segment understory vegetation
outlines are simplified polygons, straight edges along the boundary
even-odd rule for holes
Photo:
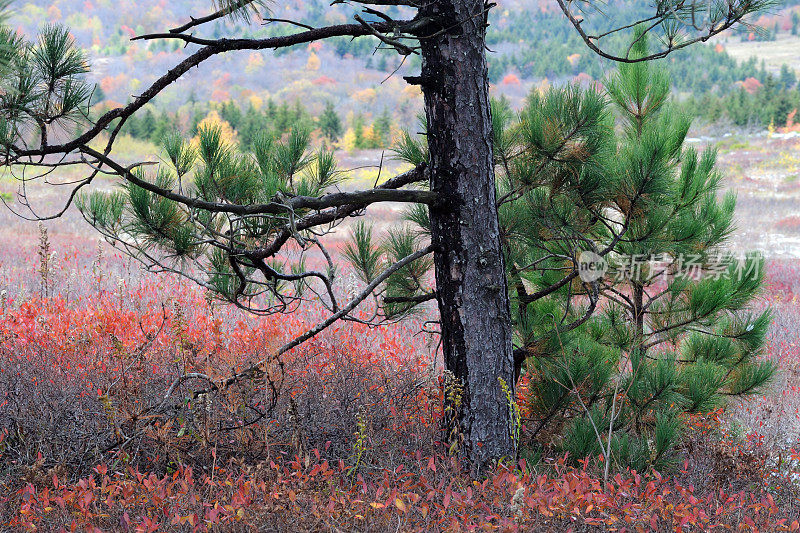
[[[427,341],[412,324],[372,329],[352,324],[334,329],[285,358],[283,368],[243,386],[194,398],[195,383],[179,383],[171,400],[164,402],[164,389],[187,370],[222,379],[315,320],[314,312],[289,319],[255,318],[213,304],[202,290],[173,278],[138,276],[123,259],[56,248],[48,242],[47,265],[31,260],[17,282],[29,286],[29,296],[20,300],[4,295],[0,317],[0,484],[0,523],[17,530],[237,531],[249,528],[308,530],[455,530],[478,529],[565,531],[596,527],[668,531],[713,530],[724,526],[764,531],[798,530],[797,491],[792,477],[800,458],[793,450],[776,463],[777,446],[767,435],[791,414],[783,410],[766,426],[740,429],[719,411],[685,417],[679,463],[661,473],[621,470],[604,483],[600,457],[574,462],[572,455],[544,455],[499,467],[475,482],[441,441],[442,399],[448,387],[424,355]],[[773,264],[769,295],[776,305],[792,299],[782,288],[797,283],[797,271]],[[524,377],[518,398],[524,420],[531,416],[524,398],[534,383]],[[772,347],[789,364],[797,349]],[[92,282],[76,285],[79,276]]]

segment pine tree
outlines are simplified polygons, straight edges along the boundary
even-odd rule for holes
[[[240,27],[226,28],[222,21],[233,16],[246,23],[263,9],[263,2],[223,0],[213,12],[170,30],[138,37],[145,41],[168,39],[189,44],[186,58],[160,74],[128,105],[106,111],[94,121],[84,113],[91,94],[84,77],[89,65],[65,28],[46,26],[37,41],[28,43],[6,27],[0,32],[3,97],[0,101],[0,140],[6,165],[26,165],[44,181],[53,170],[51,160],[68,166],[85,160],[88,177],[73,183],[80,190],[100,172],[114,172],[124,181],[124,190],[108,196],[91,196],[82,204],[87,217],[101,228],[130,224],[122,233],[108,232],[109,238],[156,269],[170,269],[198,281],[201,273],[235,304],[255,312],[286,312],[307,299],[287,291],[313,285],[322,305],[329,305],[327,318],[277,351],[276,357],[342,319],[392,277],[432,254],[436,291],[422,293],[420,301],[437,299],[444,362],[462,391],[460,403],[448,399],[448,433],[457,429],[463,437],[461,452],[476,473],[499,460],[515,458],[518,446],[517,412],[507,399],[514,394],[514,328],[521,339],[521,323],[510,318],[506,271],[526,267],[505,261],[498,211],[525,199],[542,203],[555,216],[541,232],[538,246],[545,250],[579,230],[615,232],[601,210],[580,218],[613,184],[598,179],[602,150],[610,150],[597,120],[573,121],[571,130],[530,115],[519,129],[530,150],[518,157],[507,150],[523,147],[512,133],[503,131],[490,109],[485,18],[493,3],[476,13],[474,0],[408,2],[399,21],[372,7],[370,21],[309,27],[270,36],[249,37]],[[403,78],[424,93],[426,146],[405,137],[399,150],[417,166],[368,190],[323,194],[340,174],[333,172],[329,154],[306,155],[307,133],[291,123],[292,113],[284,104],[275,125],[282,143],[267,133],[250,155],[220,144],[219,134],[201,127],[198,151],[170,135],[164,141],[170,164],[147,168],[121,164],[113,150],[120,123],[141,112],[185,73],[222,54],[260,50],[284,51],[334,37],[353,40],[352,50],[393,49],[404,57],[419,55],[418,74]],[[296,249],[323,248],[320,238],[341,221],[380,201],[428,205],[431,244],[391,264],[353,299],[339,308],[332,289],[333,265],[326,272],[309,270],[299,263],[288,271],[278,263],[296,258]],[[591,49],[613,60],[638,61],[660,57],[721,33],[772,2],[762,0],[707,1],[671,9],[654,8],[639,19],[664,47],[646,58],[614,54],[619,32],[635,25],[606,29],[580,15],[584,2],[557,2],[568,22]],[[526,295],[525,304],[544,302],[567,291],[596,307],[596,292],[576,283],[577,257],[564,253],[544,256],[537,265],[549,263],[548,275],[565,275],[547,289]],[[584,115],[581,101],[602,114],[597,99],[572,90],[564,106],[554,100],[547,106]],[[628,206],[649,198],[623,187],[613,199],[629,220],[636,212]],[[520,185],[503,191],[498,203],[494,163],[502,164],[502,185]],[[545,310],[529,318],[532,324],[561,318]],[[388,250],[409,250],[413,235],[396,241]],[[266,360],[254,362],[247,376],[264,375]],[[573,201],[569,210],[552,212],[557,202]],[[576,331],[585,320],[582,316],[566,327]],[[426,181],[430,190],[403,188]],[[577,312],[574,305],[566,305],[565,320]],[[576,143],[572,130],[589,134]],[[523,355],[537,349],[520,344]],[[622,185],[637,176],[618,177]],[[592,187],[575,180],[584,175]],[[196,270],[185,263],[197,258]],[[550,185],[536,184],[546,176]],[[625,242],[620,236],[608,244]]]
[[[194,105],[191,122],[189,130],[189,134],[192,138],[197,135],[199,130],[199,125],[205,116],[203,112]]]
[[[95,85],[91,102],[92,104],[100,103],[106,100],[107,96],[100,85]]]
[[[793,70],[789,68],[785,63],[781,67],[779,78],[782,86],[784,90],[788,90],[792,88],[796,85],[797,81],[797,77]]]
[[[126,122],[123,130],[122,131],[127,134],[134,138],[142,138],[140,125],[141,121],[138,116],[131,116]]]
[[[155,116],[152,110],[148,108],[143,115],[139,127],[139,137],[145,139],[154,139],[154,135],[156,132],[157,125]]]
[[[322,134],[332,142],[338,141],[342,134],[343,128],[341,119],[332,102],[328,101],[323,112],[319,118],[319,126],[322,132]]]
[[[302,122],[306,120],[308,116],[308,112],[307,111],[299,99],[296,99],[294,105],[293,111],[292,122],[295,125]]]
[[[155,126],[152,133],[149,138],[153,143],[158,144],[166,137],[168,133],[175,129],[175,122],[166,111],[162,111],[158,116],[155,122]]]
[[[386,55],[382,54],[380,57],[376,66],[377,70],[384,71],[388,71],[388,63]]]
[[[219,112],[222,119],[228,122],[234,130],[239,130],[243,119],[243,114],[239,106],[233,101],[229,100],[222,105]]]
[[[382,113],[375,122],[373,126],[374,132],[377,139],[378,147],[388,147],[391,143],[392,118],[388,111],[385,107]]]
[[[356,149],[362,149],[366,147],[365,139],[364,134],[364,121],[362,113],[357,113],[353,119],[354,145]]]
[[[277,106],[271,96],[267,102],[266,108],[267,106],[266,114],[270,120],[275,120],[277,116]]]
[[[261,131],[273,131],[274,127],[271,120],[268,115],[250,104],[247,112],[243,114],[241,125],[238,131],[241,145],[244,149],[252,150],[256,139]]]
[[[543,440],[549,427],[565,424],[563,448],[577,458],[601,453],[618,467],[630,466],[638,470],[666,467],[680,435],[682,413],[706,412],[726,404],[727,399],[761,391],[775,373],[773,363],[759,360],[770,318],[769,311],[751,315],[747,308],[759,291],[763,277],[763,260],[751,254],[739,262],[723,249],[731,232],[735,200],[731,192],[718,200],[720,178],[712,149],[700,154],[683,146],[690,121],[666,106],[670,83],[664,72],[649,63],[624,64],[606,84],[611,107],[624,126],[609,139],[597,162],[607,190],[582,190],[586,185],[578,184],[580,203],[541,215],[541,208],[552,202],[553,188],[571,187],[566,176],[555,175],[534,204],[538,223],[530,225],[540,238],[548,231],[568,232],[587,237],[586,212],[576,207],[603,199],[604,209],[591,210],[604,221],[586,245],[567,236],[566,242],[595,254],[613,244],[613,251],[604,258],[612,269],[604,276],[566,288],[539,303],[539,312],[520,309],[518,336],[531,340],[536,354],[528,360],[530,404],[537,423],[530,437]],[[570,95],[549,101],[532,99],[523,117],[535,124],[549,124],[547,117],[559,117]],[[571,330],[552,327],[544,316],[580,315],[571,309],[580,302],[603,310]],[[531,276],[526,280],[535,287],[551,286]],[[518,284],[517,302],[527,294],[524,284]],[[558,261],[547,261],[540,268],[557,268]],[[601,103],[596,112],[609,112],[608,104]],[[644,38],[635,47],[645,56]],[[598,97],[584,94],[582,98],[595,102]],[[553,229],[553,217],[564,219]],[[541,260],[540,252],[526,258]],[[549,245],[547,253],[562,251]],[[542,271],[543,281],[551,275]]]
[[[275,131],[278,135],[282,135],[290,130],[292,126],[292,113],[287,103],[283,101],[276,109],[274,123]]]
[[[763,260],[752,254],[740,261],[723,250],[731,230],[735,200],[732,194],[717,199],[721,178],[712,149],[701,154],[683,146],[690,120],[668,107],[669,81],[665,73],[647,62],[623,66],[606,84],[607,94],[571,87],[550,90],[544,95],[533,93],[515,126],[508,102],[495,102],[493,108],[500,215],[518,361],[529,382],[527,404],[531,423],[522,431],[529,447],[557,445],[576,459],[602,454],[617,467],[632,467],[639,471],[668,466],[681,433],[681,415],[706,412],[726,404],[726,399],[760,392],[775,373],[773,363],[759,360],[771,314],[747,311],[763,280]],[[389,316],[405,315],[430,294],[419,273],[397,272],[383,310]],[[430,224],[424,210],[414,208],[406,217],[412,226],[390,234],[390,242],[428,236]],[[352,245],[351,262],[363,272],[378,249],[370,246],[363,230]],[[587,256],[610,270],[574,272]],[[406,140],[399,153],[410,161],[423,149]],[[634,52],[645,56],[646,38],[636,44]]]

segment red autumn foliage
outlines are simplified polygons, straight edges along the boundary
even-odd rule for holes
[[[28,482],[15,496],[17,511],[9,526],[33,531],[43,527],[93,531],[121,527],[126,530],[165,531],[181,525],[192,531],[236,531],[246,529],[309,531],[333,523],[340,530],[459,531],[463,530],[540,531],[584,531],[588,528],[600,530],[675,531],[728,529],[734,526],[749,531],[797,531],[799,522],[779,517],[779,509],[771,495],[720,492],[700,495],[693,489],[657,475],[618,474],[605,485],[585,470],[566,468],[562,459],[553,464],[553,475],[499,467],[482,481],[472,481],[460,471],[455,459],[442,457],[416,457],[411,471],[402,466],[353,477],[348,465],[328,463],[317,450],[279,462],[268,460],[245,472],[216,466],[211,473],[198,473],[184,466],[162,475],[143,473],[131,468],[111,469],[105,464],[97,466],[93,475],[67,485],[55,475],[40,486]]]
[[[120,29],[125,32],[132,38],[136,36],[136,31],[132,28],[124,24],[120,26]]]
[[[788,113],[785,127],[779,129],[780,133],[800,132],[800,123],[795,123],[795,118],[797,114],[797,108]]]
[[[573,83],[578,84],[585,87],[590,87],[594,85],[595,81],[592,76],[584,72],[581,72],[573,78]]]
[[[761,82],[757,79],[753,77],[748,77],[741,83],[742,87],[750,94],[756,93],[761,86],[762,86]]]
[[[320,319],[313,311],[303,315],[257,318],[211,304],[200,290],[168,278],[125,277],[123,265],[90,266],[78,252],[63,259],[62,272],[78,271],[85,284],[50,298],[3,299],[0,320],[0,479],[6,488],[0,496],[0,529],[39,531],[240,531],[244,530],[441,531],[482,530],[519,531],[798,531],[791,477],[800,463],[800,453],[793,453],[777,466],[765,455],[765,434],[753,430],[744,441],[727,433],[720,413],[687,420],[686,463],[668,474],[621,472],[604,484],[595,465],[584,459],[577,468],[569,457],[498,467],[476,481],[446,451],[440,431],[442,387],[414,325],[370,329],[355,323],[343,324],[287,355],[282,368],[270,367],[267,374],[217,393],[212,400],[191,396],[192,387],[179,386],[180,393],[162,412],[156,409],[172,379],[185,372],[204,373],[219,383]],[[776,308],[793,300],[800,272],[773,263],[766,297]],[[796,355],[797,346],[780,344],[772,348],[781,358]],[[273,385],[276,397],[270,410],[264,399]],[[242,408],[247,405],[266,413],[262,417]],[[123,444],[103,450],[122,436]]]
[[[789,216],[782,219],[776,224],[776,228],[783,231],[796,232],[800,232],[800,216]]]
[[[315,85],[334,85],[337,83],[336,80],[328,76],[323,75],[311,81]]]

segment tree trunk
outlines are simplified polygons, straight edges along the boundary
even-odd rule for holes
[[[485,49],[486,15],[483,2],[472,0],[439,0],[424,3],[419,16],[434,21],[434,27],[444,34],[434,39],[422,40],[422,72],[419,81],[424,91],[430,153],[431,190],[437,192],[441,201],[430,213],[437,289],[445,364],[463,388],[457,415],[458,430],[463,438],[461,451],[478,471],[494,460],[502,458],[515,459],[516,449],[512,411],[501,386],[501,378],[513,394],[514,384],[511,326],[504,260],[501,249],[493,165],[492,128]]]

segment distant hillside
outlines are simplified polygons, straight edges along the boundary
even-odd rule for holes
[[[333,101],[344,114],[356,110],[377,116],[387,107],[401,124],[412,125],[420,103],[418,89],[405,85],[400,76],[418,69],[418,58],[411,58],[393,77],[389,75],[400,65],[400,58],[392,52],[375,50],[376,40],[368,37],[354,40],[339,39],[277,54],[269,52],[233,53],[209,61],[204,67],[193,71],[159,97],[155,105],[173,109],[192,99],[200,101],[301,100],[315,113],[320,113],[327,100]],[[132,35],[169,28],[212,9],[210,0],[139,0],[135,2],[114,0],[20,0],[14,4],[13,26],[32,36],[43,22],[69,25],[77,41],[89,51],[93,66],[92,77],[108,99],[122,103],[151,83],[156,73],[164,72],[191,51],[171,42],[130,42]],[[503,0],[492,12],[488,43],[495,52],[490,57],[490,74],[497,91],[517,102],[537,83],[546,78],[551,82],[600,80],[610,65],[600,61],[585,48],[552,0]],[[747,77],[758,76],[759,61],[743,61],[749,42],[735,48],[737,61],[722,48],[702,44],[665,59],[679,92],[730,92]],[[342,5],[331,7],[327,1],[292,0],[274,3],[274,17],[297,19],[313,25],[347,21],[352,15],[354,6]],[[729,43],[740,43],[742,39],[760,40],[776,29],[787,36],[792,24],[791,8],[800,11],[800,0],[790,0],[760,20],[764,33],[729,35]],[[587,17],[587,24],[603,25],[624,23],[645,12],[649,3],[632,0],[619,0],[603,7],[603,14]],[[215,37],[234,35],[268,36],[296,30],[285,24],[252,25],[235,29],[231,23],[217,22],[199,33]],[[611,46],[626,44],[621,39]],[[388,9],[397,15],[398,7]]]

